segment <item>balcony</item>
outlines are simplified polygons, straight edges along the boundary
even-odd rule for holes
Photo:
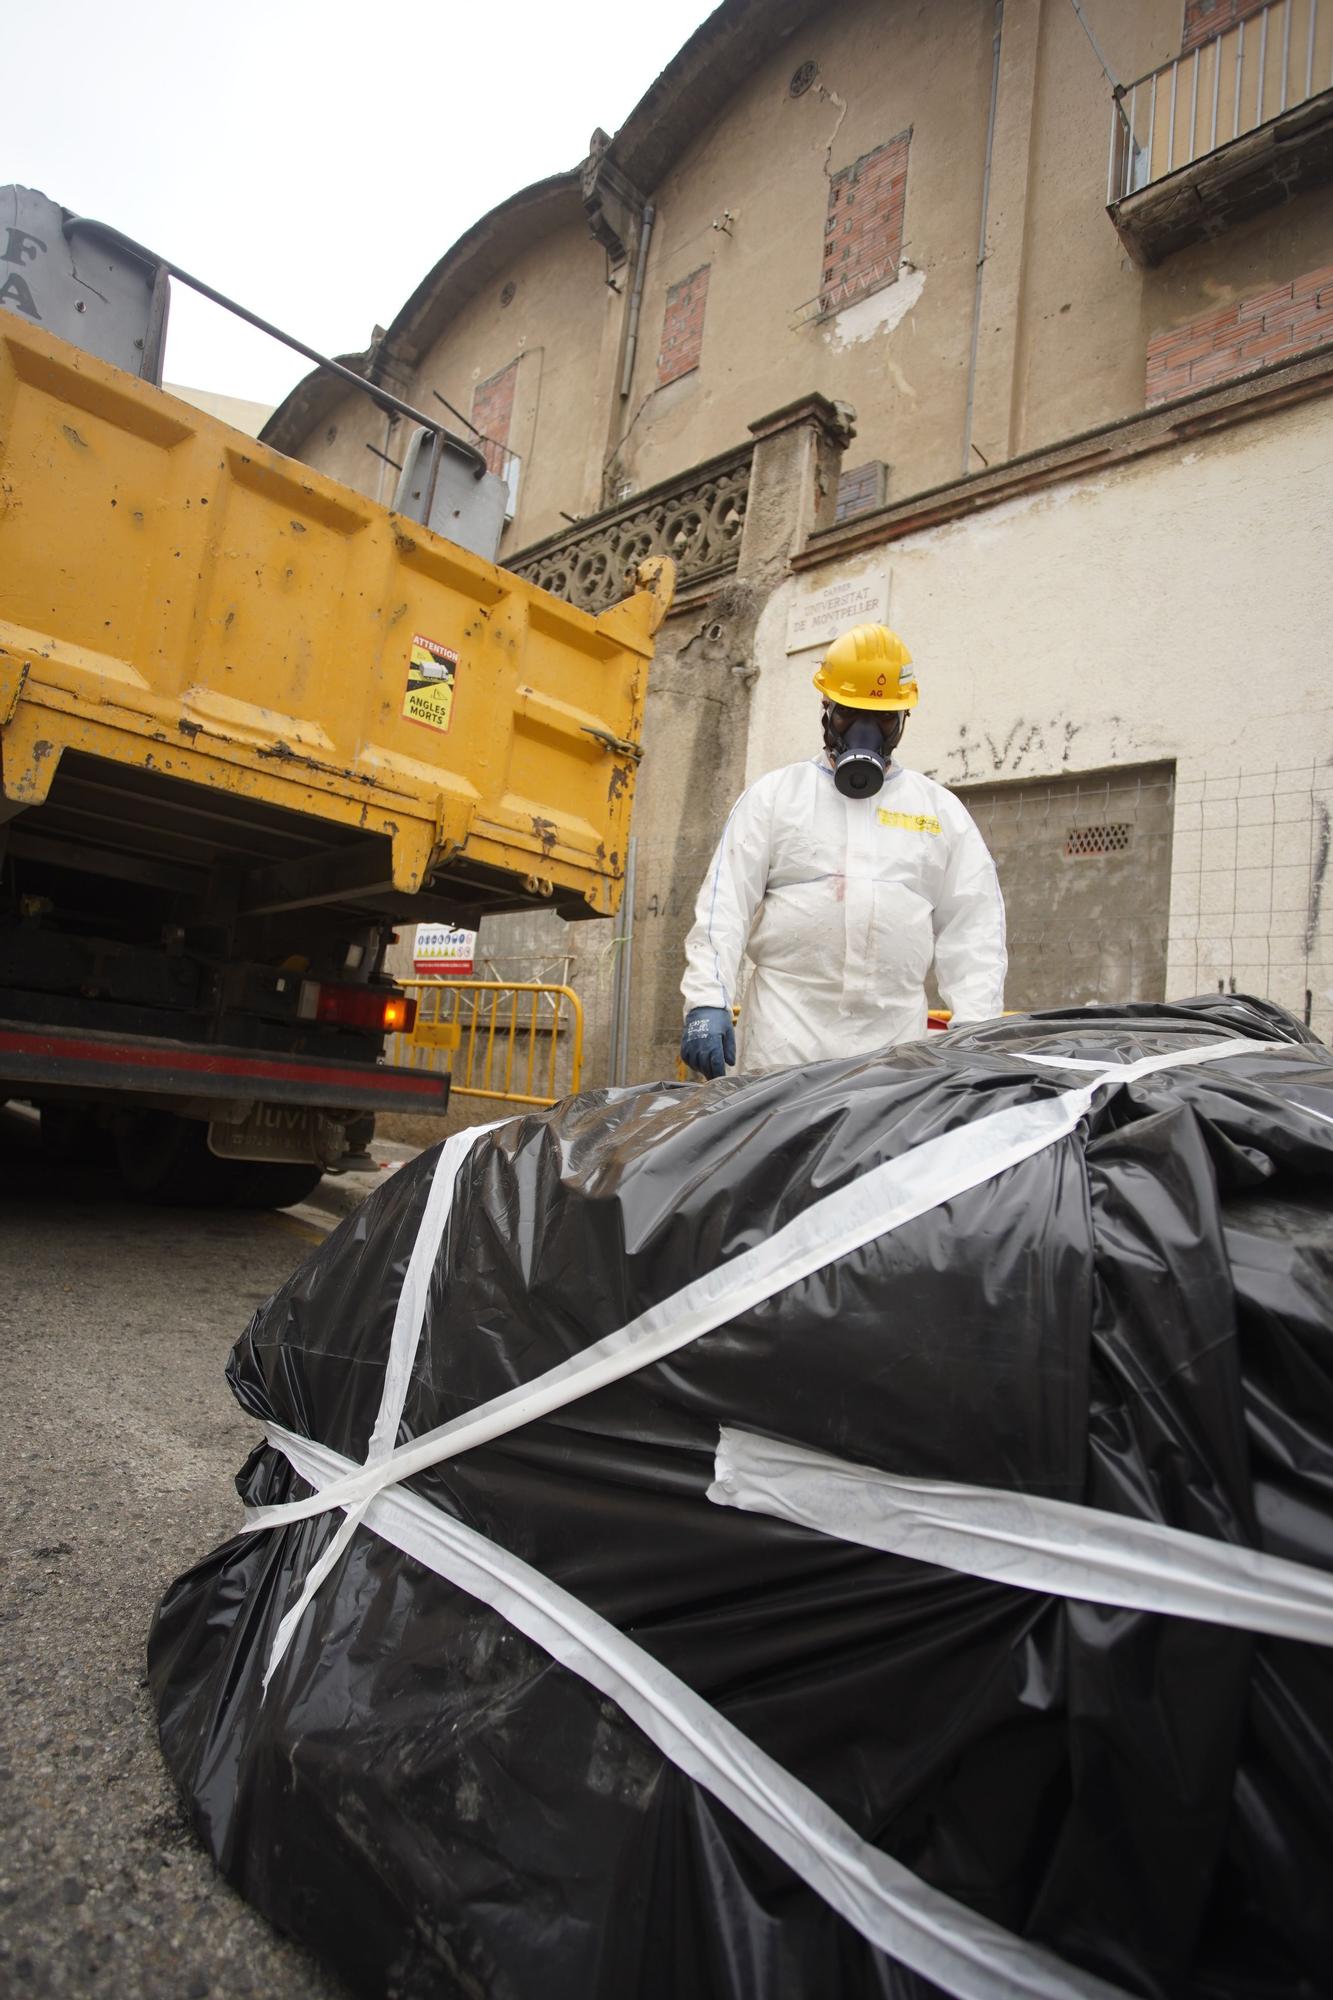
[[[1208,238],[1333,177],[1333,0],[1274,0],[1224,33],[1118,90],[1113,103],[1107,210],[1132,259],[1150,267],[1187,245]]]
[[[696,467],[541,542],[504,558],[506,567],[543,588],[594,614],[617,602],[631,587],[636,565],[647,555],[666,554],[676,562],[680,589],[719,578],[737,567],[746,512],[754,447],[747,445]]]

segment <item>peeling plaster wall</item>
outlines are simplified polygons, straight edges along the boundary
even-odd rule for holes
[[[707,604],[671,617],[659,635],[645,711],[645,756],[636,785],[633,826],[638,848],[629,1068],[630,1079],[673,1076],[681,1031],[683,942],[693,918],[694,901],[723,818],[743,784],[750,690],[749,667],[755,616],[764,599],[763,589],[735,581]]]
[[[1311,191],[1173,255],[1153,269],[1139,269],[1129,258],[1105,214],[1111,91],[1072,7],[1046,1],[1042,8],[1015,372],[1013,452],[1025,452],[1137,410],[1144,402],[1143,364],[1148,338],[1333,258],[1333,198],[1327,188]],[[1126,84],[1180,53],[1180,0],[1118,0],[1091,15],[1107,59]],[[1182,102],[1189,102],[1190,72],[1182,82]],[[992,340],[998,331],[987,318],[983,330]]]
[[[787,604],[825,579],[888,567],[892,611],[920,656],[926,700],[908,735],[910,756],[951,783],[1008,781],[1173,759],[1177,776],[1171,990],[1212,970],[1223,911],[1205,906],[1230,894],[1227,978],[1235,968],[1244,854],[1266,850],[1287,891],[1320,867],[1323,763],[1333,749],[1325,695],[1329,566],[1315,526],[1330,497],[1330,404],[1317,403],[904,540],[835,571],[782,581],[780,561],[754,569],[710,606],[677,612],[664,628],[649,698],[636,825],[641,836],[632,1074],[667,1074],[678,1011],[679,947],[701,869],[742,778],[809,751],[818,740],[808,658],[784,653]],[[617,395],[635,248],[609,287],[604,256],[577,215],[528,245],[452,318],[404,393],[430,408],[432,386],[467,411],[475,383],[522,355],[510,442],[524,462],[519,511],[501,558],[603,505],[609,479],[641,490],[738,444],[762,414],[816,390],[857,410],[852,462],[885,461],[896,500],[957,477],[962,462],[994,16],[989,0],[836,0],[781,40],[648,195],[656,210],[630,396]],[[1144,272],[1131,264],[1104,212],[1111,87],[1066,0],[1010,0],[1005,11],[969,462],[998,461],[1142,409],[1147,341],[1209,309],[1333,258],[1333,189],[1316,189]],[[910,126],[903,264],[898,280],[837,314],[817,315],[829,175]],[[300,455],[368,493],[391,494],[393,475],[364,448],[367,440],[402,456],[369,402],[350,396],[313,433]],[[1109,61],[1127,81],[1178,52],[1181,0],[1117,0],[1095,18]],[[706,263],[709,277],[699,368],[654,388],[667,287]],[[1289,831],[1265,840],[1232,825],[1232,880],[1203,881],[1202,858],[1279,772],[1312,771],[1303,806],[1292,779]],[[775,550],[793,541],[776,487],[751,496],[752,541],[776,506]],[[1328,896],[1306,910],[1314,960],[1327,951]],[[1281,997],[1297,1002],[1297,957],[1281,945]],[[807,61],[819,66],[814,86],[792,99],[788,80]],[[1327,965],[1317,981],[1316,1019],[1329,1027]],[[531,950],[556,949],[537,919]],[[1295,858],[1297,817],[1311,853]],[[573,941],[594,954],[593,925]]]
[[[468,429],[435,400],[434,390],[469,417],[476,386],[516,359],[521,362],[507,447],[522,460],[518,510],[502,541],[501,554],[561,529],[565,513],[592,512],[601,504],[600,477],[587,478],[588,438],[606,427],[604,387],[593,365],[618,302],[604,283],[604,258],[580,216],[516,255],[495,280],[465,305],[409,375],[389,385],[407,401],[466,437]],[[374,497],[390,500],[398,475],[366,449],[367,440],[401,462],[402,425],[391,435],[385,418],[367,398],[351,391],[330,418],[316,428],[300,452],[302,460]],[[500,304],[506,282],[515,286],[509,305]]]
[[[1333,400],[1322,399],[1114,470],[1004,503],[975,517],[909,536],[872,555],[786,580],[769,599],[759,624],[746,780],[810,752],[817,739],[816,696],[809,683],[818,653],[785,653],[788,609],[820,586],[890,572],[890,622],[903,633],[918,663],[922,704],[910,723],[903,759],[949,785],[1049,777],[1173,759],[1177,773],[1167,995],[1210,989],[1232,976],[1301,1012],[1308,978],[1317,1032],[1333,1032],[1333,937],[1319,833],[1333,801],[1333,706],[1330,697],[1333,567],[1327,560],[1327,523],[1333,516]]]
[[[895,490],[909,491],[955,472],[964,407],[990,62],[989,9],[970,0],[938,0],[929,10],[897,0],[829,7],[781,44],[732,101],[725,116],[679,160],[653,195],[658,213],[646,275],[642,332],[620,455],[623,472],[642,488],[744,438],[746,424],[763,412],[813,390],[856,407],[859,456],[893,462]],[[897,281],[838,313],[818,317],[829,176],[910,126],[902,274]],[[667,287],[704,261],[711,265],[701,367],[663,393],[653,390],[657,343]],[[807,58],[820,65],[816,84],[795,100],[787,92],[793,72]],[[711,227],[729,209],[730,230]]]
[[[517,514],[502,544],[502,554],[563,528],[563,513],[591,512],[601,504],[600,486],[586,490],[582,475],[589,433],[606,421],[599,414],[599,382],[592,362],[601,344],[604,322],[617,302],[604,283],[604,257],[580,217],[518,256],[485,290],[467,303],[423,358],[415,374],[411,399],[425,405],[433,388],[469,414],[475,387],[513,359],[522,358],[508,445],[523,461]],[[500,303],[506,281],[516,287],[510,305]]]
[[[674,1076],[681,1028],[683,947],[700,883],[726,815],[744,782],[758,625],[772,592],[781,585],[791,552],[828,498],[840,435],[806,412],[788,416],[755,442],[749,506],[735,575],[691,601],[678,601],[658,634],[647,686],[643,734],[644,756],[635,783],[632,826],[637,855],[628,1063],[629,1080]],[[578,955],[572,978],[585,1009],[586,1086],[607,1081],[608,1033],[615,967],[615,925],[597,920],[567,924],[554,913],[483,921],[481,951],[526,954],[533,971],[567,951]]]
[[[621,350],[637,258],[633,241],[610,287],[604,251],[590,238],[573,191],[537,242],[520,217],[496,223],[496,275],[454,315],[403,392],[433,411],[432,387],[466,411],[475,385],[518,355],[527,356],[511,445],[524,461],[519,510],[501,551],[515,551],[600,508],[624,482],[640,491],[744,442],[750,421],[812,390],[857,410],[857,458],[890,464],[896,498],[951,480],[962,471],[994,20],[992,0],[837,0],[780,41],[646,196],[656,207],[630,394],[619,397]],[[1111,86],[1066,0],[1009,0],[1004,17],[968,468],[972,471],[1142,409],[1147,341],[1210,310],[1333,260],[1333,189],[1318,187],[1143,271],[1131,263],[1105,213]],[[819,316],[829,175],[910,128],[903,252],[899,278],[843,311]],[[1180,0],[1115,0],[1095,25],[1118,76],[1136,78],[1180,49]],[[368,404],[341,405],[332,443],[320,423],[298,454],[364,491],[377,492],[382,469],[363,444],[386,445],[384,422]],[[658,389],[657,360],[668,287],[706,264],[709,273],[699,366]],[[792,73],[806,61],[819,68],[812,87],[791,98]],[[505,230],[524,245],[504,260]],[[507,278],[517,288],[509,307],[498,303]],[[393,302],[367,300],[367,311],[384,314]]]
[[[840,352],[850,346],[889,335],[919,303],[926,284],[927,274],[921,270],[905,271],[893,285],[873,293],[836,313],[829,324],[829,338],[834,351]]]

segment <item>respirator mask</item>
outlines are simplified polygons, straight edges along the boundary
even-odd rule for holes
[[[889,759],[901,737],[905,719],[902,711],[868,711],[825,702],[823,714],[824,744],[832,762],[835,787],[844,796],[855,799],[870,798],[882,788]]]

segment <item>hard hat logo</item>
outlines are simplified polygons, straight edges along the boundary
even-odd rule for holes
[[[844,707],[907,709],[917,705],[918,693],[910,652],[897,633],[882,625],[861,625],[839,636],[829,647],[814,677],[814,685],[826,698]]]

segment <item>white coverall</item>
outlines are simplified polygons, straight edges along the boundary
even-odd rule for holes
[[[767,773],[743,793],[733,809],[696,902],[696,920],[686,941],[687,970],[681,985],[687,1008],[736,1004],[742,956],[753,963],[742,1012],[741,1068],[760,1071],[840,1055],[862,1055],[921,1036],[926,1027],[925,979],[934,956],[941,998],[959,1021],[986,1019],[1002,1012],[1006,963],[1004,908],[994,863],[972,818],[956,798],[929,778],[891,763],[880,791],[871,798],[848,799],[836,789],[828,757],[817,757]]]

